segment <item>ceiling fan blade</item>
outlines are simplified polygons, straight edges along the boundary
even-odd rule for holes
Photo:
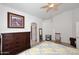
[[[58,10],[58,7],[54,7],[53,9],[54,11]]]
[[[53,8],[52,7],[50,8],[48,7],[46,11],[48,12],[49,11]]]
[[[55,4],[53,3],[48,3],[48,5]]]
[[[58,10],[58,8],[60,4],[56,4],[53,8],[54,10]]]
[[[44,6],[40,8],[47,8],[49,6],[47,5]]]

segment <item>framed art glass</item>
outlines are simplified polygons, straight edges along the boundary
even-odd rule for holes
[[[24,28],[24,16],[16,14],[9,12],[8,13],[8,28]]]

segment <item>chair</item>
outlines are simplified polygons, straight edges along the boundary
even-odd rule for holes
[[[55,33],[55,41],[59,43],[61,43],[61,33]]]
[[[76,48],[76,38],[74,38],[70,37],[70,45],[71,45]]]
[[[49,41],[51,40],[51,35],[45,35],[46,40]]]

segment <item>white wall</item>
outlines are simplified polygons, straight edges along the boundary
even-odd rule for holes
[[[1,5],[0,6],[0,33],[9,32],[26,32],[31,31],[31,24],[32,22],[36,22],[37,24],[37,26],[38,28],[42,26],[41,25],[40,22],[41,24],[41,19],[38,18],[34,16],[28,14],[14,9]],[[7,12],[11,12],[14,13],[25,16],[25,28],[20,29],[18,28],[7,28]],[[38,39],[40,38],[38,37],[37,37]],[[38,33],[38,30],[37,31]]]
[[[46,19],[48,20],[44,20],[43,23],[42,27],[43,29],[43,38],[45,41],[45,35],[49,35],[47,34],[52,35],[52,41],[54,38],[54,32],[55,32],[53,27],[53,23],[52,19]]]
[[[72,37],[72,12],[70,11],[66,11],[68,12],[64,12],[54,17],[53,20],[55,31],[55,32],[60,33],[61,33],[61,41],[64,42],[69,43],[69,37]]]
[[[73,36],[76,36],[76,23],[79,22],[79,8],[78,8],[74,10],[73,11],[73,19],[72,17],[73,21],[74,24],[73,25],[73,31],[75,35]]]
[[[72,11],[66,11],[68,12],[64,12],[59,14],[54,17],[52,18],[54,19],[48,19],[43,21],[43,37],[45,41],[45,35],[47,34],[51,34],[52,36],[52,40],[56,39],[55,38],[55,33],[61,33],[61,41],[64,42],[69,43],[69,37],[72,37]]]
[[[61,41],[64,42],[69,43],[69,37],[73,36],[72,35],[72,12],[70,11],[66,11],[68,12],[64,12],[54,17],[52,18],[54,19],[48,19],[43,21],[43,37],[45,41],[45,35],[47,34],[51,34],[52,36],[52,40],[56,39],[55,38],[55,33],[61,33]]]
[[[73,27],[73,31],[75,35],[76,39],[76,45],[78,49],[79,47],[79,8],[78,8],[74,10],[73,11],[73,21],[74,19],[73,23],[74,23]]]
[[[52,18],[54,19],[49,19],[44,21],[43,24],[43,29],[44,31],[43,32],[44,36],[43,36],[45,40],[45,35],[47,34],[51,34],[53,38],[51,39],[54,40],[55,38],[54,34],[55,36],[55,32],[61,33],[61,41],[63,42],[70,43],[69,38],[72,37],[76,37],[76,22],[79,22],[79,8],[72,10],[63,12],[59,14],[54,17]]]

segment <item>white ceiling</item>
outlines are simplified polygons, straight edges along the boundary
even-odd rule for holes
[[[79,8],[79,3],[62,3],[59,7],[57,11],[55,11],[51,10],[51,11],[47,13],[44,9],[41,9],[39,8],[43,6],[48,4],[44,3],[2,3],[2,5],[5,5],[15,9],[18,9],[19,10],[27,13],[33,15],[42,19],[49,19],[58,14],[65,11],[72,10],[76,8]]]

